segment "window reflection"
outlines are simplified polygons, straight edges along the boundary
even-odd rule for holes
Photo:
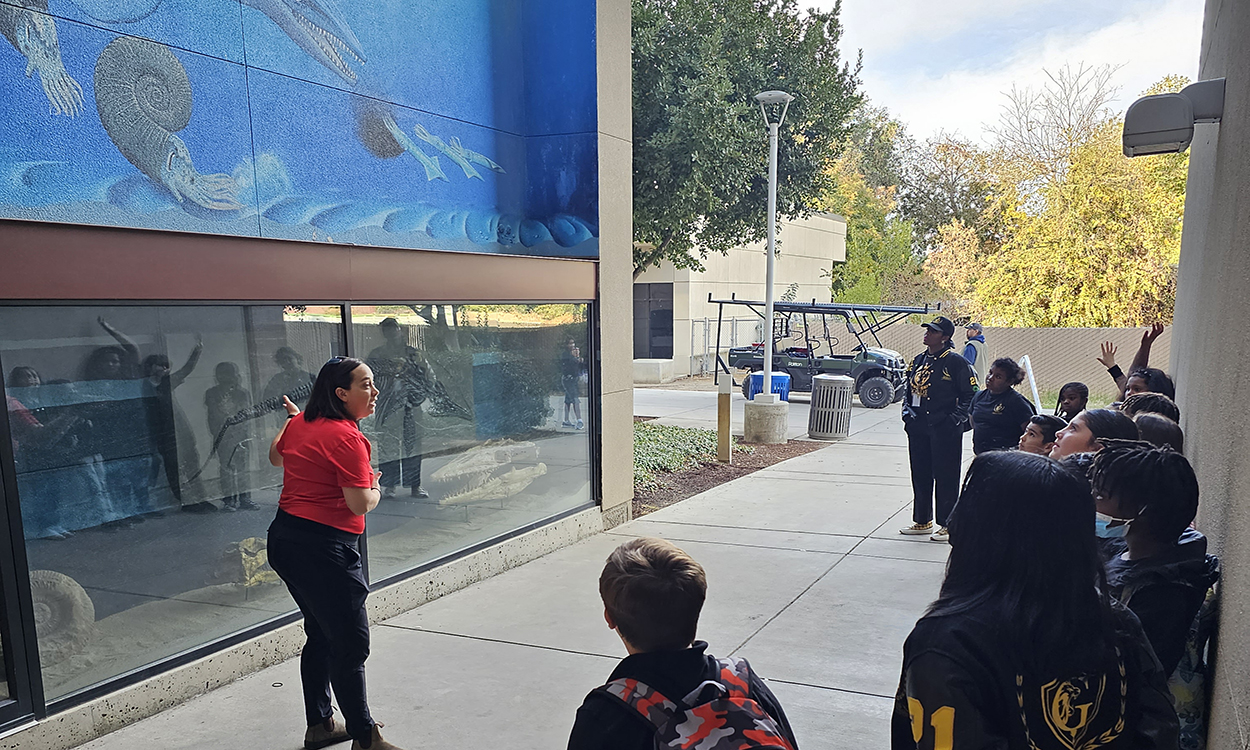
[[[17,489],[35,603],[41,674],[50,701],[290,612],[294,605],[266,561],[266,530],[276,510],[282,474],[265,460],[268,443],[283,419],[282,395],[304,404],[319,364],[346,351],[342,310],[335,306],[0,306],[0,353],[16,466]],[[410,305],[354,306],[353,350],[372,366],[381,392],[376,413],[360,425],[373,444],[387,497],[368,519],[370,577],[376,582],[590,502],[586,305]]]
[[[343,351],[341,310],[336,307],[227,306],[117,307],[0,307],[0,359],[6,367],[6,401],[14,446],[18,497],[31,572],[42,677],[50,700],[257,624],[294,608],[264,559],[265,531],[275,509],[281,477],[264,462],[258,444],[273,435],[281,393],[300,399],[299,388],[309,383],[303,360],[319,361]]]
[[[584,428],[586,305],[411,305],[399,306],[353,306],[355,351],[364,352],[381,391],[376,413],[360,425],[372,442],[381,472],[384,499],[368,520],[370,577],[379,580],[590,501],[589,439]]]

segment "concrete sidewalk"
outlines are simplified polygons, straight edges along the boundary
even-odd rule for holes
[[[596,580],[611,548],[631,536],[652,535],[672,539],[699,560],[708,571],[709,593],[699,631],[715,655],[745,655],[782,700],[803,749],[888,747],[889,719],[898,678],[902,641],[939,587],[948,546],[896,533],[910,521],[910,494],[904,434],[895,408],[854,414],[851,438],[729,483],[374,626],[372,656],[368,664],[371,707],[387,738],[410,750],[427,747],[544,750],[564,747],[576,708],[589,690],[601,683],[626,652],[604,623]],[[300,748],[303,728],[297,660],[291,660],[83,746],[98,750],[130,748]]]
[[[668,390],[660,388],[634,388],[634,416],[654,418],[660,424],[716,430],[717,426],[717,393],[709,391]],[[786,437],[793,439],[807,434],[810,403],[810,393],[790,393],[789,425]],[[862,430],[887,418],[898,420],[898,406],[876,411],[862,407],[857,400],[853,400],[852,421],[856,428]],[[745,399],[736,387],[731,395],[731,433],[742,437]]]

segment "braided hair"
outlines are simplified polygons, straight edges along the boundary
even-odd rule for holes
[[[1120,410],[1131,417],[1144,413],[1152,413],[1161,415],[1179,424],[1180,418],[1180,409],[1172,399],[1162,393],[1148,392],[1129,395],[1121,405]]]
[[[1084,403],[1088,403],[1089,393],[1088,386],[1082,382],[1076,381],[1065,383],[1061,388],[1058,394],[1056,406],[1053,413],[1057,416],[1063,416],[1061,409],[1065,393],[1070,390],[1077,394],[1081,398]]]
[[[1090,473],[1091,485],[1095,496],[1115,500],[1126,517],[1133,518],[1133,528],[1144,529],[1149,536],[1161,541],[1176,541],[1195,518],[1199,500],[1199,487],[1193,468],[1184,456],[1168,447],[1157,448],[1143,441],[1105,440],[1103,449],[1095,457]]]

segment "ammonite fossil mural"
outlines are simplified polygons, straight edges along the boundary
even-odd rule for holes
[[[246,0],[238,31],[221,25],[223,0],[178,4],[157,0],[6,0],[0,3],[0,30],[20,58],[0,50],[0,80],[17,72],[10,60],[20,59],[27,77],[37,78],[48,113],[89,128],[81,82],[90,72],[99,122],[117,153],[91,152],[100,139],[74,137],[59,127],[55,138],[34,138],[39,112],[6,87],[13,104],[0,111],[0,130],[33,135],[0,154],[0,216],[37,219],[45,205],[58,220],[330,241],[329,234],[365,244],[556,255],[597,254],[597,166],[593,72],[593,36],[586,36],[584,67],[554,57],[548,75],[560,91],[559,104],[535,105],[519,85],[532,67],[506,74],[490,43],[515,52],[530,41],[533,29],[517,27],[518,42],[499,39],[488,8],[474,15],[472,4],[454,11],[423,4],[354,7],[345,15],[332,0]],[[460,107],[414,101],[411,91],[427,91],[427,84],[410,86],[403,78],[447,82],[442,95],[479,101],[480,120],[453,115]],[[278,67],[279,77],[248,76],[242,54],[251,43]],[[448,39],[441,57],[413,60],[411,51],[443,36]],[[567,18],[567,7],[544,0],[524,0],[528,9]],[[311,132],[343,135],[319,150],[305,145]],[[511,110],[516,124],[500,128],[491,113]],[[569,79],[581,75],[583,101],[570,97]],[[93,65],[75,53],[104,43]],[[275,105],[292,108],[286,120],[266,119]],[[584,118],[581,129],[568,131],[569,114]],[[137,171],[119,174],[116,153]],[[296,78],[283,68],[289,64],[311,78]],[[462,48],[478,50],[477,58],[455,56]],[[542,132],[529,133],[530,123],[547,121]],[[395,43],[406,34],[420,43]],[[516,79],[493,84],[496,74]],[[390,176],[381,184],[370,171]],[[522,143],[538,135],[533,148]]]
[[[100,119],[109,137],[128,161],[150,178],[162,184],[180,201],[187,200],[211,210],[235,210],[243,207],[237,200],[238,187],[234,179],[227,174],[201,174],[196,169],[187,145],[176,135],[190,123],[193,106],[193,91],[185,69],[167,46],[134,37],[119,37],[108,44],[97,61],[94,74],[95,99]]]

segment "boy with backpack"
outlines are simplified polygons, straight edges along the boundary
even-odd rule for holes
[[[797,743],[778,700],[742,658],[718,659],[706,654],[707,643],[695,640],[698,618],[706,596],[706,578],[702,567],[682,550],[659,538],[639,538],[621,544],[609,557],[599,581],[608,627],[616,631],[629,654],[613,671],[606,684],[591,692],[578,710],[568,746],[569,750],[648,750],[671,747],[686,750],[718,750],[743,747],[797,750]]]

